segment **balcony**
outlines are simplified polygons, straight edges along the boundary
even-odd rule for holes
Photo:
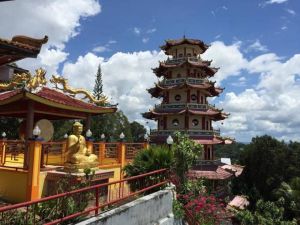
[[[189,135],[190,136],[214,136],[212,135],[220,136],[220,129],[212,130],[161,130],[154,129],[150,130],[150,135],[153,136],[166,136],[173,135],[176,131],[185,133]]]
[[[186,108],[194,110],[207,110],[215,107],[213,106],[215,105],[206,104],[188,103],[163,103],[159,105],[155,105],[155,109],[160,110],[169,110],[184,109]]]
[[[188,61],[193,62],[198,62],[203,61],[199,58],[195,57],[180,57],[169,59],[168,59],[164,62],[167,64],[180,64],[180,63]]]
[[[166,79],[161,82],[160,81],[160,85],[169,86],[175,85],[182,84],[186,82],[188,84],[197,85],[202,84],[208,82],[208,79],[192,78],[174,78],[172,79]]]

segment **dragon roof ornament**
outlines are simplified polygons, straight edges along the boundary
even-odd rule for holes
[[[16,89],[24,89],[28,91],[33,93],[38,91],[42,87],[47,85],[46,72],[44,69],[40,68],[36,70],[34,76],[30,72],[16,73],[14,74],[9,82],[0,83],[0,91],[8,91]],[[103,95],[100,99],[96,99],[90,92],[84,89],[78,88],[73,88],[68,85],[68,80],[60,76],[51,75],[53,76],[49,81],[54,84],[54,88],[63,92],[73,97],[76,97],[76,95],[83,95],[82,100],[87,99],[91,103],[98,105],[107,105],[108,103],[107,97]]]

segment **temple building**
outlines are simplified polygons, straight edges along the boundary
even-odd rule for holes
[[[215,82],[210,81],[210,78],[214,76],[219,69],[211,66],[211,61],[202,60],[201,55],[210,47],[201,40],[184,38],[175,40],[168,40],[161,48],[169,58],[166,61],[160,62],[158,67],[153,69],[153,71],[159,80],[154,87],[147,90],[153,97],[162,99],[161,104],[157,105],[148,112],[143,113],[143,117],[157,121],[157,129],[150,131],[151,143],[165,143],[168,136],[173,134],[176,131],[180,131],[189,135],[191,139],[204,146],[204,152],[201,160],[205,165],[201,164],[201,168],[197,168],[192,174],[211,179],[227,179],[233,175],[221,167],[222,163],[211,163],[215,161],[214,150],[214,145],[219,144],[224,144],[233,140],[220,137],[220,129],[214,129],[212,122],[226,119],[229,115],[213,105],[209,104],[208,99],[212,97],[217,97],[222,93],[223,88],[215,86]],[[206,169],[207,163],[209,167],[214,164],[214,168]]]

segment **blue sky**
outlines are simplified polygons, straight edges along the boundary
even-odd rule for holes
[[[199,39],[212,45],[203,57],[207,59],[213,59],[214,66],[221,68],[214,78],[218,84],[226,88],[222,96],[211,101],[232,115],[222,124],[215,124],[215,128],[221,127],[224,135],[233,136],[239,141],[250,141],[253,136],[267,134],[286,140],[299,140],[300,126],[300,104],[297,100],[300,96],[300,4],[299,0],[178,0],[168,1],[154,0],[150,1],[142,0],[107,0],[103,1],[91,0],[24,0],[0,3],[0,37],[9,39],[13,36],[19,34],[36,37],[49,36],[49,43],[43,47],[38,59],[27,59],[18,63],[22,66],[33,70],[41,66],[45,68],[50,76],[55,73],[67,77],[72,85],[92,89],[97,66],[101,64],[104,82],[104,91],[113,102],[118,102],[120,107],[130,119],[147,124],[139,114],[146,111],[157,102],[145,90],[158,81],[150,69],[158,65],[158,61],[166,58],[158,47],[163,44],[165,39],[175,39],[184,36]],[[155,124],[151,122],[146,125],[153,128]]]

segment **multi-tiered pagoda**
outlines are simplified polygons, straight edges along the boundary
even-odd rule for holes
[[[165,143],[168,136],[173,134],[176,131],[182,131],[188,134],[190,138],[203,145],[205,149],[203,159],[210,160],[214,159],[213,145],[224,143],[224,139],[220,137],[220,130],[215,130],[212,125],[212,121],[218,121],[226,119],[228,115],[221,110],[208,103],[208,98],[218,96],[224,89],[214,85],[216,84],[208,79],[214,76],[218,69],[211,66],[211,61],[205,61],[200,56],[210,47],[200,40],[189,39],[185,38],[177,40],[167,40],[165,44],[161,48],[169,58],[165,62],[160,62],[159,67],[152,69],[160,81],[154,87],[147,90],[154,98],[162,98],[162,103],[156,106],[151,110],[143,114],[145,118],[157,121],[158,125],[156,130],[151,130],[151,142],[158,143]]]

